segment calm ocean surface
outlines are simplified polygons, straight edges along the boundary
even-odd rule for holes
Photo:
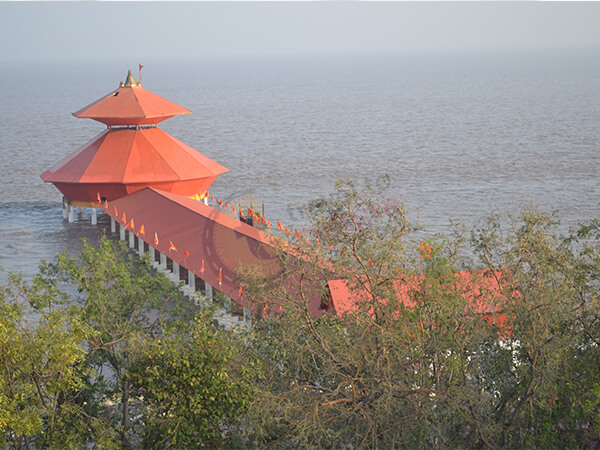
[[[408,57],[318,58],[187,62],[144,62],[143,87],[192,110],[194,114],[168,119],[160,127],[230,169],[213,184],[214,195],[231,200],[251,193],[265,202],[265,216],[289,225],[305,221],[297,205],[332,191],[335,180],[345,174],[363,184],[377,182],[386,172],[393,176],[387,194],[403,201],[413,219],[419,221],[429,235],[448,230],[450,218],[471,224],[484,216],[485,211],[517,213],[522,204],[533,203],[545,211],[558,210],[565,229],[585,220],[600,217],[600,54],[570,55],[519,55],[424,58]],[[51,259],[57,252],[78,250],[81,236],[96,237],[97,229],[89,225],[89,212],[72,225],[63,221],[59,190],[42,182],[38,175],[104,129],[102,124],[73,117],[71,113],[117,88],[129,69],[137,69],[137,61],[130,63],[34,64],[0,67],[0,263],[5,269],[23,271],[28,278],[35,273],[40,258]]]

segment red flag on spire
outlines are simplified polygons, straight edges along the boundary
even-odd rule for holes
[[[219,283],[219,286],[223,285],[222,284],[222,268],[220,268],[219,271],[218,279]]]
[[[143,224],[142,224],[139,230],[139,234],[141,235],[145,235],[145,228]]]
[[[177,251],[177,249],[172,242],[173,241],[169,241],[169,251]]]

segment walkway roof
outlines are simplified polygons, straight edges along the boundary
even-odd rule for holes
[[[258,265],[267,273],[276,274],[280,267],[274,249],[278,242],[276,238],[238,220],[199,201],[155,189],[147,188],[104,205],[103,209],[119,223],[129,225],[132,219],[134,233],[144,241],[182,266],[190,270],[213,286],[227,295],[240,304],[244,303],[244,294],[240,295],[236,275],[239,266]],[[144,234],[139,233],[143,225]],[[247,306],[253,309],[253,305],[249,304]],[[220,281],[219,271],[222,275]]]

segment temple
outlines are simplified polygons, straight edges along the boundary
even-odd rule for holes
[[[221,309],[216,320],[222,326],[248,325],[246,310],[261,316],[279,314],[287,306],[282,304],[270,311],[247,300],[236,277],[240,266],[255,266],[272,279],[283,275],[283,282],[294,290],[300,283],[294,273],[282,275],[280,263],[281,252],[288,259],[301,261],[303,257],[294,243],[265,232],[272,224],[250,209],[244,215],[241,209],[213,197],[209,205],[208,189],[217,177],[229,170],[158,128],[157,124],[164,120],[190,111],[144,89],[129,71],[126,80],[114,91],[74,113],[76,117],[96,120],[108,126],[104,131],[41,175],[43,180],[54,184],[64,195],[65,218],[73,222],[73,206],[92,208],[92,223],[96,224],[96,209],[100,208],[110,217],[112,234],[118,232],[121,240],[129,240],[129,247],[142,255],[148,253],[153,267],[166,273],[191,298],[212,300],[216,289],[230,306]],[[302,295],[306,311],[316,317],[326,313],[339,316],[355,311],[367,293],[352,287],[346,279],[338,279],[330,261],[309,258],[308,265],[318,260],[315,280]],[[488,317],[502,316],[498,301],[502,290],[490,273],[461,272],[456,274],[455,288],[477,314]],[[406,306],[412,306],[406,282],[394,281],[394,290],[398,301]],[[291,232],[277,221],[278,228],[291,237]],[[422,281],[414,278],[411,289],[417,288]],[[296,230],[296,238],[303,236]]]
[[[72,206],[84,206],[96,209],[104,201],[112,201],[148,187],[154,188],[188,197],[202,197],[218,176],[225,173],[228,169],[195,150],[157,127],[158,123],[176,115],[189,114],[188,110],[144,89],[139,82],[135,82],[130,70],[125,81],[117,89],[91,104],[75,112],[75,117],[92,119],[108,125],[105,130],[41,175],[44,181],[53,183],[63,194],[65,207],[72,213]],[[68,217],[72,220],[72,214],[66,213]]]

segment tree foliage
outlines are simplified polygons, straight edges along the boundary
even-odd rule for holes
[[[350,183],[341,185],[336,195],[310,203],[308,211],[312,226],[310,250],[296,252],[302,258],[281,257],[282,273],[295,273],[308,289],[288,283],[289,278],[265,280],[251,270],[242,271],[249,294],[255,298],[288,305],[281,315],[266,319],[257,325],[252,345],[267,374],[250,412],[254,426],[249,434],[254,445],[376,448],[415,447],[541,447],[584,446],[598,441],[600,369],[598,355],[599,282],[600,258],[597,224],[592,223],[565,238],[556,233],[556,219],[529,207],[505,229],[494,216],[473,229],[471,234],[420,242],[410,237],[413,230],[400,203],[372,196],[368,189],[358,189]],[[324,279],[323,258],[332,261],[327,273],[346,279],[357,306],[342,318],[323,314],[319,319],[308,314],[309,291]],[[472,268],[470,283],[479,289],[465,291],[457,281],[457,270]],[[494,305],[485,314],[477,304]],[[324,299],[329,292],[322,283]]]

